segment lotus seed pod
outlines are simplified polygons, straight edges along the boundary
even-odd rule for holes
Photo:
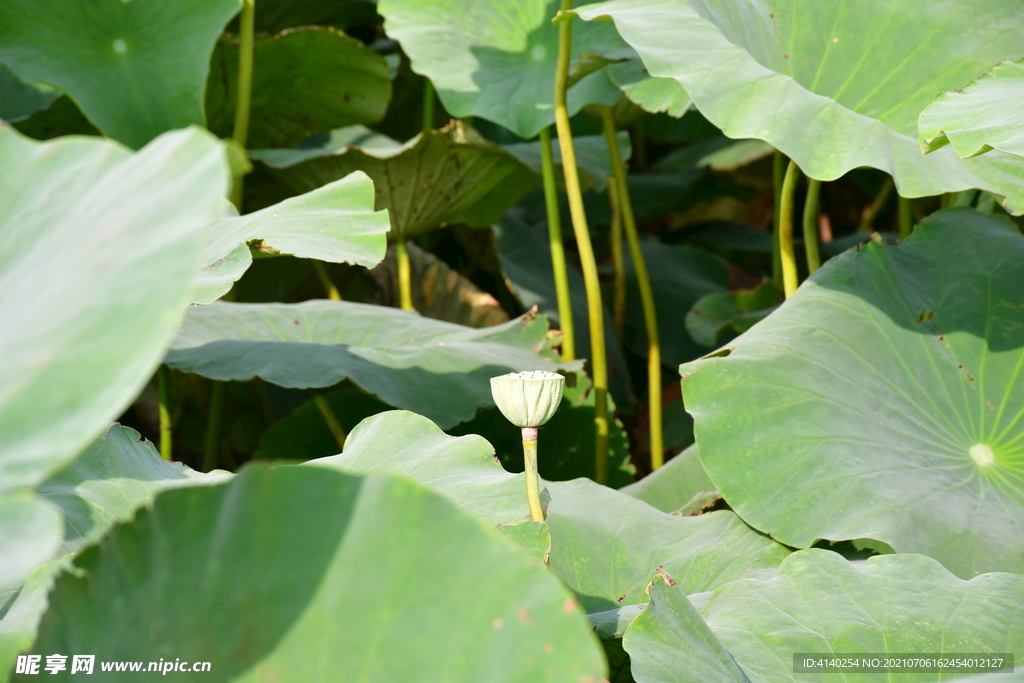
[[[564,377],[557,373],[545,371],[525,371],[491,378],[492,395],[498,408],[507,419],[518,427],[539,427],[548,422],[556,412],[562,397],[564,385]]]

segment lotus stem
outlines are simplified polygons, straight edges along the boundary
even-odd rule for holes
[[[793,210],[795,187],[800,172],[795,162],[791,160],[787,168],[782,186],[779,211],[779,227],[778,234],[785,298],[791,297],[798,287],[798,278],[793,241]]]
[[[425,130],[434,129],[434,88],[430,79],[425,77],[422,108],[422,128]]]
[[[161,364],[158,370],[159,412],[160,452],[162,459],[166,461],[172,461],[172,422],[170,408],[170,382],[169,369],[167,365]]]
[[[611,225],[611,247],[614,269],[614,278],[613,289],[614,293],[613,310],[615,331],[617,340],[621,345],[623,337],[626,293],[624,263],[624,254],[622,246],[622,221],[618,197],[617,184],[610,180],[607,187],[608,196],[612,212]]]
[[[234,125],[232,137],[244,151],[246,147],[250,120],[251,97],[252,91],[255,0],[244,0],[240,18],[240,42],[237,87],[237,98]],[[242,212],[244,174],[233,177],[232,192],[232,201],[238,210]]]
[[[894,187],[893,177],[889,177],[873,200],[866,215],[862,219],[858,227],[858,231],[865,232],[871,231],[874,221],[886,202]]]
[[[913,226],[912,203],[910,199],[900,196],[898,198],[898,216],[899,234],[901,240],[908,238],[912,234]]]
[[[225,382],[213,381],[208,416],[207,430],[205,436],[203,463],[203,471],[208,472],[216,468],[218,461],[218,449],[220,437],[220,427],[224,398]]]
[[[821,265],[819,245],[819,215],[820,181],[809,178],[807,194],[803,216],[803,233],[808,269],[808,273],[814,273]]]
[[[608,144],[619,212],[624,228],[641,296],[648,346],[648,398],[652,469],[659,469],[664,464],[664,447],[662,427],[662,399],[660,346],[656,310],[653,293],[643,254],[627,184],[625,170],[618,147],[615,126],[611,108],[604,105],[601,110],[604,133]]]
[[[772,274],[772,282],[777,287],[781,287],[783,283],[781,256],[780,233],[781,229],[780,222],[781,197],[785,167],[785,157],[779,150],[775,150],[773,157],[773,190],[774,194],[773,211]]]
[[[540,496],[540,483],[537,459],[537,444],[538,428],[534,427],[521,427],[524,457],[527,499],[532,522],[543,522],[545,518]]]
[[[321,414],[327,426],[338,445],[339,449],[343,450],[347,435],[335,416],[327,399],[322,394],[317,394],[313,396],[313,402]]]
[[[556,126],[562,158],[566,190],[586,288],[591,348],[593,389],[595,400],[595,481],[606,485],[608,478],[608,453],[609,431],[607,404],[608,381],[601,295],[597,266],[588,230],[567,107],[566,96],[571,53],[572,21],[566,20],[559,23],[559,45],[554,94],[554,109]],[[572,10],[572,0],[561,0],[561,11],[566,13]]]
[[[400,307],[404,310],[414,310],[411,287],[411,270],[408,252],[407,245],[404,239],[399,239],[396,243],[396,255],[400,301]]]
[[[312,260],[314,270],[316,274],[327,294],[330,300],[339,301],[343,301],[339,291],[330,278],[328,273],[322,262],[316,260]]]
[[[575,360],[574,326],[564,247],[561,228],[550,128],[546,127],[539,132],[544,193],[547,213],[548,232],[560,327],[562,332],[561,355],[565,361]]]

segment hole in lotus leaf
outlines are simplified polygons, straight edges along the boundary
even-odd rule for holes
[[[993,451],[988,445],[982,444],[976,444],[969,449],[969,453],[973,461],[979,466],[987,466],[993,464],[995,459]]]

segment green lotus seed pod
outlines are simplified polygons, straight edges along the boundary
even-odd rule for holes
[[[492,395],[498,408],[507,419],[518,427],[539,427],[549,421],[555,413],[561,401],[564,385],[564,377],[557,373],[545,371],[525,371],[491,378]]]

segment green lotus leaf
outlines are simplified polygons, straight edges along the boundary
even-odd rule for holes
[[[475,227],[487,227],[499,220],[507,209],[519,202],[528,191],[539,185],[539,178],[517,159],[457,120],[442,130],[427,130],[403,145],[356,125],[311,139],[293,149],[252,151],[251,157],[265,164],[276,177],[297,192],[307,192],[359,170],[371,176],[377,193],[376,208],[389,210],[392,239],[407,239],[446,223],[465,223]]]
[[[994,149],[1019,156],[1024,155],[1024,62],[1003,62],[959,91],[943,93],[920,114],[918,121],[921,146],[926,154],[951,143],[960,158],[975,157]]]
[[[289,147],[311,135],[350,125],[375,123],[383,117],[391,97],[392,87],[387,64],[381,56],[358,41],[331,27],[309,27],[285,31],[275,36],[261,36],[255,40],[250,126],[247,147]],[[214,52],[206,95],[206,104],[210,130],[224,137],[231,136],[237,99],[238,39],[221,38]]]
[[[642,683],[705,683],[709,681],[739,683],[750,683],[730,654],[711,630],[680,588],[674,584],[669,576],[656,576],[649,586],[650,604],[631,622],[623,635],[623,647],[629,654],[632,673],[635,680]]]
[[[558,0],[523,0],[512,5],[502,0],[441,0],[425,4],[417,0],[382,0],[378,5],[387,35],[397,40],[411,60],[412,70],[431,79],[446,110],[456,118],[478,116],[505,127],[526,140],[554,122],[553,95],[559,31],[551,22],[559,6]],[[592,54],[623,58],[632,54],[611,24],[581,25],[574,27],[572,49],[574,70]],[[621,95],[602,68],[579,79],[567,92],[570,117],[589,103],[613,105]]]
[[[35,561],[18,575],[13,602],[8,610],[0,608],[0,675],[7,672],[16,655],[26,650],[34,637],[36,625],[46,606],[45,597],[54,576],[67,565],[70,555],[95,542],[115,524],[130,520],[139,508],[149,505],[158,492],[170,488],[218,483],[231,476],[225,472],[199,473],[181,464],[163,461],[151,442],[143,441],[136,430],[114,424],[70,464],[37,487],[33,497],[47,526],[34,528],[29,523],[13,527],[36,537],[36,544],[43,552],[33,552],[27,547],[5,557]],[[4,542],[4,549],[16,547]],[[34,565],[42,565],[29,574]]]
[[[577,9],[578,16],[588,20],[611,16],[622,37],[637,51],[652,76],[675,78],[685,89],[701,112],[731,138],[762,138],[794,160],[809,177],[831,181],[856,167],[869,166],[891,173],[902,196],[915,197],[979,187],[1007,197],[1007,208],[1024,212],[1024,160],[1000,152],[965,162],[950,149],[922,157],[918,143],[917,116],[938,92],[955,89],[988,70],[997,61],[1024,57],[1019,35],[1024,26],[1024,8],[993,0],[936,6],[911,0],[881,4],[874,0],[839,3],[721,0],[663,0],[652,5],[648,0],[616,0]]]
[[[364,173],[355,172],[335,182],[253,213],[222,218],[207,226],[203,232],[204,242],[200,268],[192,297],[194,303],[210,303],[226,293],[251,265],[252,255],[246,243],[252,240],[260,240],[258,249],[265,252],[289,254],[331,262],[346,262],[371,267],[380,262],[384,255],[389,224],[387,211],[373,211],[374,195],[373,183]]]
[[[646,111],[652,113],[664,113],[676,118],[683,116],[690,106],[691,99],[679,82],[672,78],[652,77],[647,71],[641,59],[630,59],[625,61],[611,64],[607,67],[609,76],[613,83],[622,90],[628,99]]]
[[[551,533],[550,568],[575,592],[589,613],[646,600],[644,589],[660,567],[677,579],[687,592],[707,591],[744,576],[770,575],[789,550],[747,527],[733,513],[725,511],[689,518],[667,515],[638,500],[583,478],[570,482],[543,482],[542,500],[547,501],[547,524]],[[366,419],[349,435],[343,454],[310,462],[355,473],[391,474],[406,477],[448,498],[466,512],[491,525],[514,525],[528,519],[524,475],[507,473],[493,458],[494,450],[485,439],[472,435],[451,439],[423,417],[406,412],[389,412]],[[538,441],[538,461],[545,459],[545,433],[541,430]]]
[[[557,364],[535,352],[544,349],[548,321],[531,313],[499,326],[477,329],[424,318],[415,313],[366,304],[320,300],[294,304],[239,304],[222,302],[190,309],[164,362],[176,369],[219,380],[247,380],[257,376],[280,386],[292,388],[320,388],[335,385],[346,378],[391,405],[416,411],[447,427],[472,418],[478,408],[493,406],[488,379],[512,371],[579,367],[580,363]]]
[[[31,494],[20,492],[0,497],[0,542],[4,551],[0,558],[0,595],[17,589],[27,575],[35,566],[48,560],[56,554],[59,547],[62,528],[60,514],[44,501]],[[0,596],[0,606],[5,603]]]
[[[807,280],[777,311],[718,352],[680,367],[686,408],[693,416],[703,466],[732,508],[748,523],[792,547],[808,547],[817,540],[871,538],[887,543],[897,551],[930,554],[961,578],[989,571],[1024,572],[1024,385],[1017,381],[1024,362],[1024,311],[1019,302],[1024,280],[1019,264],[1024,257],[1024,238],[1006,218],[959,208],[931,215],[916,228],[912,237],[895,246],[874,242],[834,258]]]
[[[663,365],[673,368],[706,352],[690,335],[683,316],[679,312],[688,310],[701,298],[711,293],[723,291],[728,283],[728,272],[722,259],[703,250],[687,246],[671,245],[651,239],[641,241],[641,249],[648,269],[655,301]],[[623,341],[635,353],[644,357],[647,353],[647,338],[640,295],[632,260],[627,248],[625,263],[627,286],[626,322]]]
[[[437,495],[404,480],[375,476],[358,478],[320,468],[248,466],[227,484],[163,492],[132,523],[119,525],[97,546],[84,552],[74,562],[81,575],[65,573],[55,582],[33,651],[95,653],[97,671],[102,660],[208,661],[217,680],[264,681],[281,677],[305,681],[338,681],[358,671],[362,679],[385,682],[430,681],[533,681],[598,680],[605,671],[599,647],[571,594],[536,560],[502,540]]]
[[[607,139],[602,135],[574,136],[574,147],[580,179],[584,190],[591,188],[602,193],[607,186],[608,179],[613,173]],[[507,144],[500,146],[538,174],[542,174],[542,163],[540,141],[535,141]],[[628,131],[620,131],[617,136],[621,158],[626,162],[631,158],[632,149]],[[561,150],[559,144],[552,144],[552,148],[556,179],[562,186],[564,175],[561,164]]]
[[[11,122],[19,121],[28,118],[37,111],[47,108],[62,94],[53,88],[41,83],[26,82],[21,79],[2,64],[0,64],[0,120]]]
[[[643,501],[664,512],[679,515],[699,514],[704,508],[720,498],[719,492],[704,470],[700,460],[697,446],[693,444],[671,459],[662,467],[634,483],[621,489],[621,492]]]
[[[133,399],[154,371],[186,304],[200,246],[200,229],[221,213],[228,182],[227,166],[221,145],[207,132],[193,129],[166,134],[136,154],[111,141],[93,138],[67,138],[48,143],[31,142],[9,127],[0,127],[0,230],[6,246],[0,257],[0,326],[4,331],[0,370],[0,492],[34,486],[79,454]]]
[[[703,611],[704,620],[753,683],[844,680],[843,674],[793,673],[793,656],[797,653],[918,653],[928,655],[967,653],[1012,653],[1024,647],[1024,618],[1019,610],[1024,601],[1024,576],[1006,573],[990,573],[967,581],[953,576],[936,561],[920,555],[886,555],[870,558],[864,563],[853,563],[830,551],[812,549],[794,553],[784,560],[773,578],[741,580],[718,588]],[[856,673],[856,680],[868,682],[952,680],[961,673]]]
[[[705,347],[716,347],[738,334],[746,331],[773,311],[780,298],[780,292],[771,283],[764,283],[757,288],[732,292],[716,292],[702,296],[685,316],[685,325],[692,340]]]
[[[6,0],[0,7],[0,60],[23,80],[43,82],[69,94],[93,124],[106,135],[137,149],[165,131],[207,122],[202,103],[214,45],[229,19],[241,9],[240,0],[131,0],[100,0],[84,3],[55,0]]]

